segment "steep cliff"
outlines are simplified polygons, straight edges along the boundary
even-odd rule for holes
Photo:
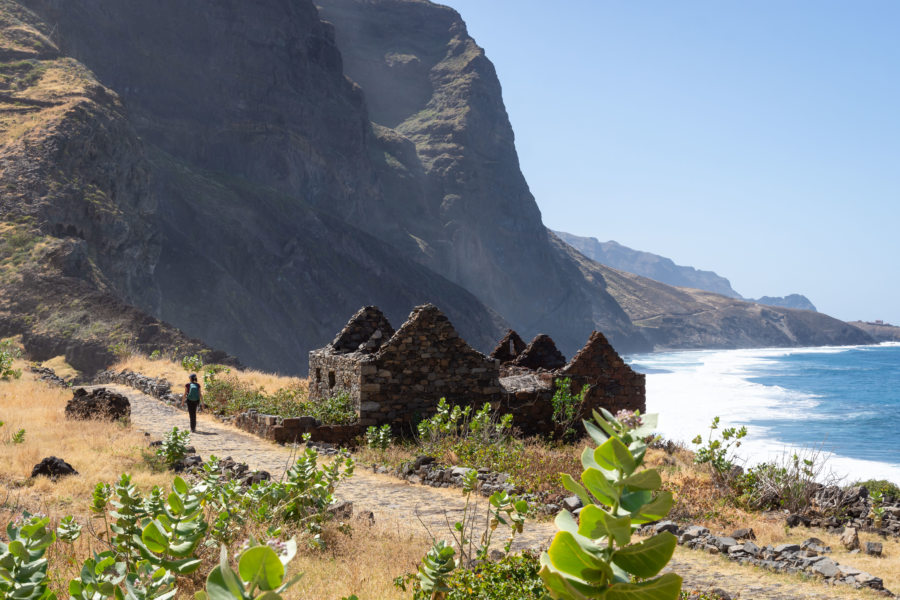
[[[341,58],[329,26],[321,22],[311,1],[276,0],[262,4],[237,2],[210,3],[199,0],[166,0],[150,3],[133,0],[86,0],[76,4],[59,0],[22,0],[48,22],[52,22],[61,52],[88,66],[100,81],[119,92],[145,164],[142,192],[156,207],[147,218],[155,235],[155,256],[147,264],[153,276],[122,297],[253,365],[290,372],[305,371],[307,350],[327,342],[345,314],[365,304],[378,303],[391,318],[401,318],[412,306],[427,301],[439,302],[471,343],[486,349],[496,339],[502,320],[463,289],[399,253],[360,228],[388,235],[398,222],[381,193],[373,160],[382,159],[373,148],[374,136],[359,88],[343,76]],[[133,261],[119,253],[112,259],[124,265]]]
[[[396,192],[384,196],[401,222],[404,239],[378,230],[376,234],[408,252],[408,238],[417,243],[409,255],[467,289],[506,318],[522,335],[549,333],[569,355],[581,346],[592,328],[603,328],[617,344],[637,348],[645,343],[612,298],[601,288],[585,283],[576,265],[550,242],[535,201],[520,170],[514,140],[495,69],[482,50],[468,34],[462,18],[450,8],[422,0],[320,0],[322,17],[333,24],[348,76],[361,86],[387,160],[377,167],[381,182]]]
[[[0,190],[0,337],[20,334],[28,352],[40,360],[63,354],[75,368],[90,373],[113,359],[110,346],[125,342],[147,349],[179,346],[188,352],[207,349],[201,344],[126,304],[152,287],[152,273],[160,253],[160,238],[152,222],[156,206],[149,184],[149,168],[141,144],[117,95],[102,85],[82,64],[61,55],[48,26],[13,1],[0,0]]]

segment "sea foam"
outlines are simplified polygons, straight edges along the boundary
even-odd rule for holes
[[[666,438],[683,442],[690,448],[692,439],[700,433],[706,439],[713,417],[721,417],[720,431],[725,427],[746,425],[749,433],[736,453],[748,466],[785,457],[812,447],[821,448],[828,457],[828,470],[848,481],[871,478],[886,479],[900,483],[900,463],[854,458],[845,446],[834,448],[826,435],[810,444],[798,444],[782,438],[771,424],[799,425],[814,418],[818,425],[831,419],[836,427],[853,428],[855,419],[872,418],[876,410],[836,411],[832,399],[825,407],[823,397],[807,391],[751,381],[763,373],[780,381],[779,373],[787,383],[797,366],[779,359],[796,355],[808,355],[809,360],[815,360],[816,355],[832,355],[881,347],[858,347],[834,347],[708,351],[691,351],[636,355],[628,360],[636,370],[647,373],[647,412],[660,414],[660,433]],[[853,376],[854,366],[849,364],[847,377]]]

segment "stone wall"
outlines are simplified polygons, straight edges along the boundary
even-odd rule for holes
[[[587,415],[594,409],[601,406],[614,414],[620,410],[635,410],[646,411],[645,375],[636,372],[624,362],[602,333],[594,331],[587,343],[564,368],[558,372],[559,376],[571,378],[573,391],[579,391],[585,384],[591,387],[585,399]]]
[[[310,351],[309,396],[310,401],[320,401],[344,393],[349,394],[354,403],[355,410],[359,410],[362,362],[370,356],[357,352],[345,354],[336,354],[329,352],[325,349]]]
[[[432,415],[440,399],[445,397],[450,404],[477,405],[498,400],[500,394],[499,377],[499,363],[475,350],[462,340],[445,315],[433,305],[428,304],[415,308],[406,322],[384,346],[371,358],[361,363],[360,423],[364,426],[385,423],[400,426]]]
[[[281,444],[301,442],[305,434],[309,434],[312,441],[325,442],[342,446],[354,446],[365,431],[359,424],[347,425],[324,425],[312,417],[285,418],[274,415],[259,414],[256,410],[251,410],[233,417],[232,423],[237,427],[258,436]]]

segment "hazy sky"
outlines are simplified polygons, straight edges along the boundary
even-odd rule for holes
[[[522,168],[549,227],[618,243],[670,257],[678,263],[719,272],[745,297],[803,292],[823,311],[843,319],[885,319],[900,325],[900,227],[900,3],[895,0],[838,1],[820,0],[689,1],[605,0],[441,0],[461,12],[471,32],[497,68],[515,134]]]

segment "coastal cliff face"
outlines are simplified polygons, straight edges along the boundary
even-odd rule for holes
[[[618,270],[638,275],[673,286],[693,288],[708,291],[730,297],[741,299],[741,295],[732,288],[729,280],[711,271],[699,270],[693,267],[677,265],[671,259],[647,252],[632,249],[613,241],[601,242],[595,238],[578,236],[563,232],[553,232],[563,241],[577,250],[589,259]]]
[[[513,136],[495,71],[455,11],[423,0],[324,0],[320,11],[308,0],[254,2],[185,0],[0,0],[0,175],[5,192],[0,197],[0,336],[21,334],[34,355],[78,354],[91,369],[111,359],[114,344],[189,352],[219,348],[254,366],[291,373],[305,373],[308,350],[328,343],[346,315],[373,303],[399,323],[417,303],[437,303],[471,345],[486,351],[510,325],[526,336],[549,332],[568,356],[596,329],[603,331],[622,353],[728,337],[693,334],[689,328],[650,328],[634,304],[644,302],[667,314],[680,314],[680,290],[659,292],[673,304],[637,298],[654,287],[642,280],[623,286],[616,271],[602,269],[547,232],[518,165]],[[735,335],[733,345],[767,345],[769,335]],[[746,330],[765,319],[748,314]]]
[[[571,257],[579,262],[586,278],[602,277],[608,291],[656,350],[683,349],[777,347],[867,344],[873,342],[872,337],[858,328],[828,316],[811,311],[769,306],[736,299],[701,290],[671,286],[594,262],[569,247]]]
[[[51,0],[21,2],[53,25],[64,59],[121,94],[121,101],[112,90],[132,137],[114,136],[109,145],[121,153],[132,141],[142,162],[140,190],[116,188],[122,203],[145,199],[151,210],[122,209],[132,220],[140,217],[153,242],[141,245],[133,234],[127,238],[150,254],[145,260],[134,251],[108,254],[116,269],[143,269],[140,284],[111,289],[118,296],[253,365],[289,372],[303,372],[308,349],[327,342],[344,315],[364,304],[379,303],[392,318],[402,318],[412,306],[430,300],[440,301],[469,341],[486,349],[496,338],[504,321],[469,293],[353,225],[386,232],[396,221],[383,203],[369,155],[373,135],[359,88],[343,76],[340,56],[330,31],[310,2],[282,0],[261,7],[251,3],[161,2],[90,0],[77,4]],[[104,163],[89,153],[82,155],[88,170],[106,173]],[[49,203],[56,217],[66,210],[64,202]],[[98,119],[85,119],[89,129],[104,130]],[[87,243],[96,252],[108,236]],[[116,272],[100,265],[99,273]]]
[[[322,17],[333,24],[347,75],[361,86],[387,158],[379,168],[379,178],[398,193],[384,195],[402,221],[405,240],[380,235],[406,251],[410,237],[417,242],[408,255],[476,294],[482,302],[498,311],[526,338],[542,332],[551,334],[569,355],[580,348],[591,329],[602,327],[619,347],[639,348],[647,344],[604,290],[586,287],[576,265],[551,244],[536,203],[519,168],[513,131],[503,104],[501,86],[492,64],[469,34],[460,15],[450,8],[419,0],[321,0]]]

